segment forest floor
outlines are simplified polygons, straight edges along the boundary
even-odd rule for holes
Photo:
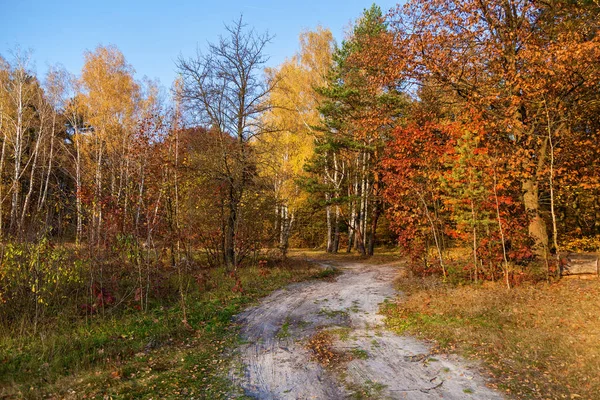
[[[404,295],[395,302],[387,304],[382,310],[386,317],[386,326],[399,334],[406,334],[435,342],[434,351],[444,353],[451,352],[480,360],[498,389],[512,398],[525,399],[600,399],[600,280],[596,278],[587,280],[565,278],[556,282],[527,282],[508,290],[503,283],[488,282],[477,284],[456,285],[444,284],[439,277],[417,278],[405,277],[396,281],[397,288]]]
[[[433,398],[456,399],[501,399],[501,395],[489,388],[476,366],[454,355],[433,354],[429,344],[409,336],[398,335],[384,328],[385,317],[379,313],[381,303],[392,303],[398,296],[393,283],[400,269],[399,263],[378,265],[372,261],[367,262],[353,261],[338,258],[334,261],[318,261],[331,276],[327,280],[304,282],[291,285],[268,296],[260,304],[245,311],[236,318],[241,327],[242,344],[238,349],[230,375],[236,386],[241,386],[246,396],[262,399],[405,399],[426,399]]]

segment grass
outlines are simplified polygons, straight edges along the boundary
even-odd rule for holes
[[[352,313],[357,313],[361,311],[361,310],[359,306],[359,302],[358,300],[354,300],[351,307],[349,307],[349,311],[354,312]]]
[[[345,250],[335,254],[323,252],[322,250],[315,250],[297,249],[289,252],[297,257],[319,261],[334,262],[338,261],[349,262],[367,262],[372,265],[381,265],[395,263],[399,263],[402,259],[400,252],[394,248],[385,248],[376,248],[374,256],[363,256],[355,250],[350,253],[345,252]]]
[[[344,342],[349,340],[350,338],[350,333],[352,332],[352,328],[348,327],[336,327],[334,328],[329,330],[330,333],[337,336],[340,341]]]
[[[187,300],[188,321],[193,329],[186,328],[182,321],[182,313],[179,304],[158,306],[146,313],[132,311],[105,317],[97,316],[89,320],[57,318],[38,328],[38,335],[15,336],[7,329],[0,333],[0,398],[152,398],[200,398],[215,399],[224,398],[233,391],[226,377],[230,367],[230,349],[238,342],[236,329],[231,318],[257,299],[291,282],[312,278],[318,270],[313,264],[293,259],[287,265],[270,268],[269,279],[264,279],[256,268],[245,268],[239,271],[243,292],[232,292],[236,282],[221,270],[211,271],[212,289],[190,295]]]
[[[280,339],[288,338],[290,335],[289,331],[290,323],[289,317],[285,319],[285,320],[277,334],[276,337]]]
[[[341,274],[341,270],[334,268],[327,268],[321,270],[312,276],[316,279],[323,279],[327,280],[332,281],[339,275]]]
[[[353,357],[353,359],[356,359],[365,360],[369,358],[368,352],[366,350],[358,348],[352,348],[350,351]]]
[[[347,389],[352,391],[351,398],[357,400],[361,400],[376,399],[381,398],[382,391],[386,388],[386,385],[368,380],[361,385],[355,383],[346,385]]]
[[[318,315],[323,315],[330,319],[341,318],[347,318],[349,315],[347,311],[343,310],[333,310],[329,308],[321,308],[318,313]]]
[[[600,398],[600,281],[566,280],[552,284],[532,284],[508,290],[499,284],[456,286],[445,285],[435,278],[422,279],[404,279],[398,286],[406,295],[395,304],[390,302],[382,307],[388,327],[399,333],[407,333],[435,341],[438,351],[455,352],[481,360],[499,389],[517,398]]]

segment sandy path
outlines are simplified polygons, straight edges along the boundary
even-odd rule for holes
[[[343,264],[343,273],[333,281],[317,281],[295,284],[274,293],[263,300],[259,306],[250,309],[239,315],[238,321],[242,326],[241,333],[245,343],[239,349],[239,370],[231,373],[231,378],[237,381],[249,396],[260,399],[337,399],[356,398],[357,388],[370,399],[502,399],[500,395],[487,388],[477,372],[456,356],[429,355],[429,345],[410,337],[398,336],[382,328],[383,317],[377,314],[380,303],[395,296],[392,283],[397,270],[392,267],[355,264]],[[307,340],[320,329],[332,330],[336,339],[334,346],[337,350],[352,352],[361,356],[335,368],[324,368],[311,358],[311,352],[306,347]]]

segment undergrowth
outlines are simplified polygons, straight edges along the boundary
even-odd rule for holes
[[[255,300],[291,282],[312,278],[319,271],[313,264],[297,260],[289,260],[286,264],[264,268],[248,267],[239,270],[236,279],[220,269],[210,271],[210,289],[191,291],[186,296],[187,324],[182,323],[182,310],[178,301],[155,305],[146,312],[130,310],[124,312],[74,319],[71,315],[49,319],[38,325],[36,335],[24,328],[22,336],[13,334],[16,327],[4,327],[0,335],[0,398],[132,398],[172,398],[191,397],[216,399],[225,397],[231,388],[226,378],[229,358],[227,350],[236,343],[236,330],[231,318]]]

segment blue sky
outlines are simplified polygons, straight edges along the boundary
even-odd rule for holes
[[[232,21],[243,14],[246,22],[260,31],[268,30],[276,36],[266,52],[271,56],[269,66],[278,65],[297,50],[298,35],[302,30],[313,28],[320,24],[331,29],[336,39],[341,40],[345,29],[374,1],[364,0],[332,0],[278,1],[229,0],[213,1],[100,0],[96,1],[0,0],[2,19],[0,26],[0,55],[10,58],[8,52],[17,45],[24,49],[32,49],[36,72],[41,75],[46,73],[48,65],[63,64],[70,72],[79,73],[82,66],[84,50],[92,50],[98,45],[114,44],[123,52],[128,61],[136,69],[136,77],[158,78],[164,86],[169,87],[175,76],[175,61],[179,55],[193,56],[197,45],[203,48],[208,41],[215,41],[223,31],[223,23]],[[385,12],[397,3],[392,0],[381,0],[377,2]]]

